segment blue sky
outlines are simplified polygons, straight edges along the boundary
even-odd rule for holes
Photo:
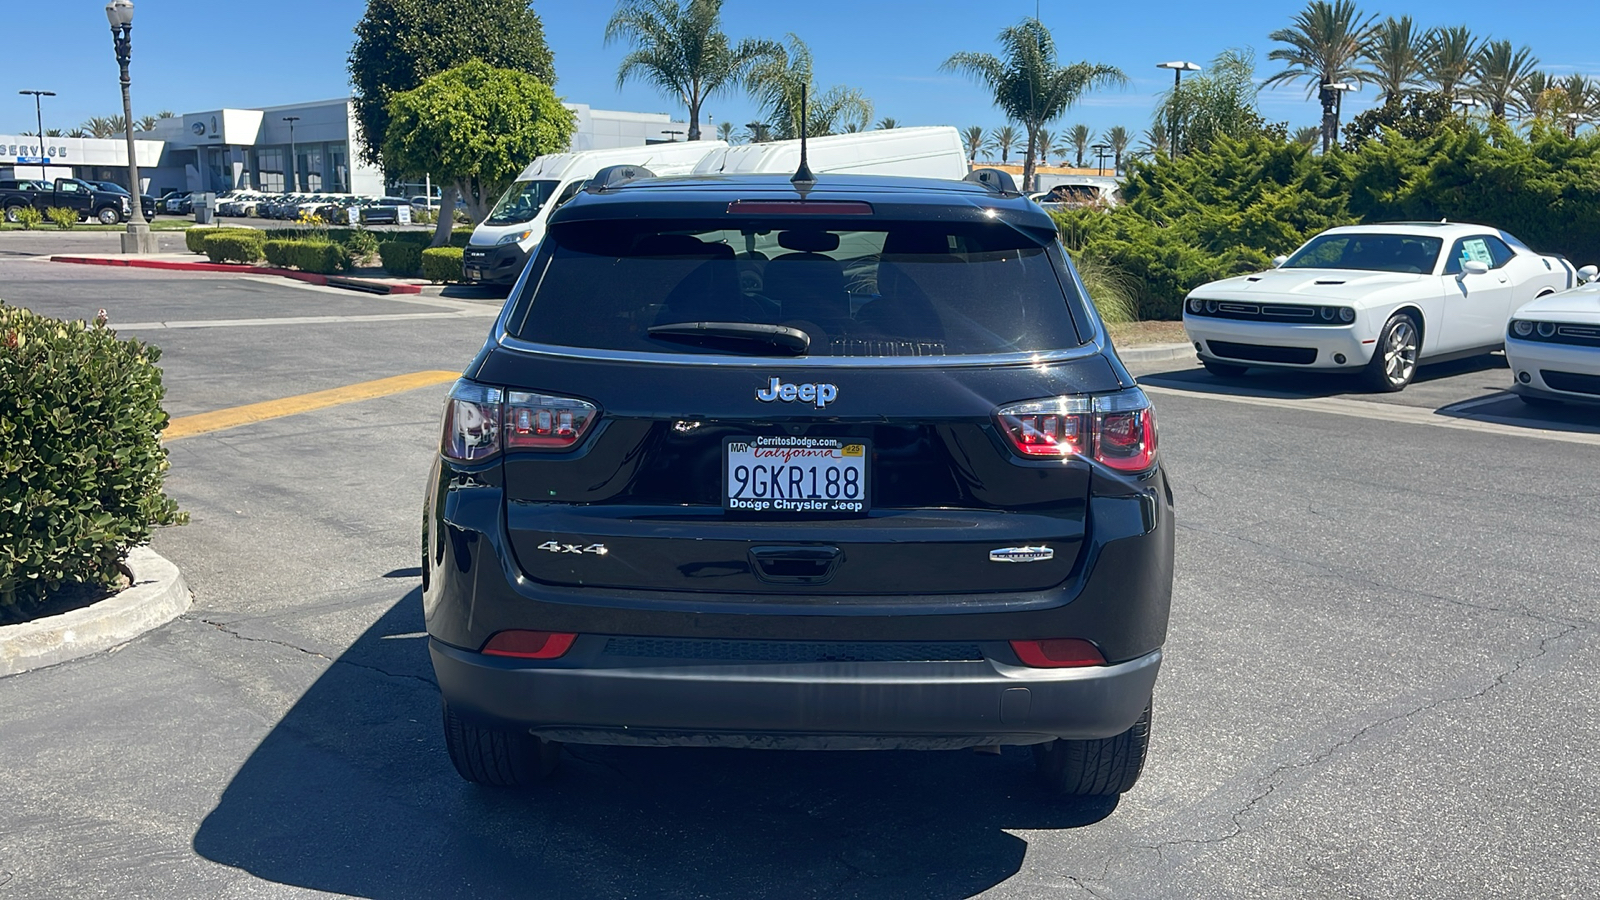
[[[229,106],[262,106],[344,96],[350,92],[344,62],[365,0],[277,0],[265,4],[221,0],[138,0],[134,34],[134,103],[136,116],[167,108],[180,113]],[[941,62],[957,50],[995,51],[994,34],[1034,12],[1034,0],[883,2],[876,0],[725,0],[724,17],[729,35],[779,37],[792,30],[813,48],[820,84],[858,86],[874,101],[876,113],[904,124],[999,125],[1003,119],[972,83],[937,70]],[[1278,71],[1267,59],[1269,32],[1286,25],[1303,3],[1230,0],[1086,4],[1039,0],[1039,16],[1054,31],[1065,58],[1117,64],[1133,79],[1130,88],[1092,94],[1056,127],[1085,122],[1098,132],[1117,123],[1137,132],[1147,126],[1158,93],[1170,85],[1170,74],[1153,66],[1164,59],[1206,61],[1228,47],[1251,46],[1258,54],[1258,76]],[[55,90],[60,96],[45,100],[46,128],[69,128],[89,117],[121,111],[109,30],[99,0],[70,0],[49,4],[6,0],[3,32],[36,40],[9,40],[0,82],[0,133],[33,129],[33,99],[16,94],[21,89]],[[608,0],[541,0],[536,4],[555,54],[559,94],[599,108],[683,112],[643,84],[616,89],[615,72],[624,47],[602,45],[603,27],[614,7]],[[1422,26],[1467,24],[1477,32],[1529,45],[1546,70],[1600,75],[1600,41],[1551,26],[1573,8],[1539,3],[1550,15],[1507,15],[1504,0],[1419,1],[1384,5],[1363,1],[1363,9],[1383,15],[1412,15]],[[1266,92],[1260,105],[1267,118],[1298,126],[1316,124],[1317,110],[1301,86]],[[716,121],[748,122],[756,111],[742,95],[716,98],[707,110]],[[1346,116],[1371,104],[1371,88],[1347,98]]]

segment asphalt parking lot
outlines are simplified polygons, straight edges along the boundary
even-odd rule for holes
[[[1600,754],[1599,554],[1600,411],[1533,412],[1503,392],[1510,379],[1499,356],[1436,367],[1400,396],[1355,395],[1353,383],[1275,375],[1220,382],[1184,360],[1137,367],[1157,406],[1180,517],[1173,619],[1145,779],[1120,801],[1064,803],[1041,796],[1026,752],[825,753],[571,747],[549,789],[531,797],[489,792],[460,782],[445,756],[422,628],[417,564],[423,481],[435,440],[444,384],[174,440],[168,488],[193,520],[155,535],[154,548],[179,565],[196,593],[192,611],[110,653],[0,680],[0,897],[629,897],[716,898],[1591,897],[1600,895]],[[484,296],[371,297],[277,280],[78,267],[35,261],[8,236],[0,245],[0,298],[55,316],[87,317],[103,306],[124,333],[161,346],[172,415],[201,413],[398,375],[461,368],[481,343],[500,301]]]

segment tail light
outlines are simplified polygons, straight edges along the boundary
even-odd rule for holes
[[[1120,472],[1144,472],[1154,465],[1157,449],[1157,430],[1153,410],[1143,392],[1136,388],[1111,394],[1063,397],[1015,404],[998,409],[995,414],[997,422],[1014,449],[1026,458],[1061,459],[1076,455],[1090,458]]]
[[[575,446],[587,433],[598,417],[598,408],[588,401],[529,392],[505,391],[462,379],[454,386],[446,403],[441,451],[446,458],[460,462],[472,462],[486,459],[505,449],[563,450]]]
[[[500,631],[492,636],[481,651],[486,655],[530,659],[553,659],[561,657],[570,649],[576,638],[577,634],[522,630]]]
[[[1091,641],[1067,637],[1066,639],[1014,640],[1009,643],[1022,663],[1028,667],[1055,668],[1085,667],[1105,665],[1106,661],[1102,653]]]

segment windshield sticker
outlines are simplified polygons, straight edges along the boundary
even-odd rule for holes
[[[1487,243],[1481,239],[1470,239],[1463,242],[1461,258],[1462,262],[1477,261],[1492,266],[1493,262]]]

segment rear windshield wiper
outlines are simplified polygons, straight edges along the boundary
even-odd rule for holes
[[[747,353],[764,349],[771,349],[795,356],[804,355],[809,348],[810,336],[800,329],[782,325],[735,322],[683,322],[651,326],[647,333],[654,338]]]

